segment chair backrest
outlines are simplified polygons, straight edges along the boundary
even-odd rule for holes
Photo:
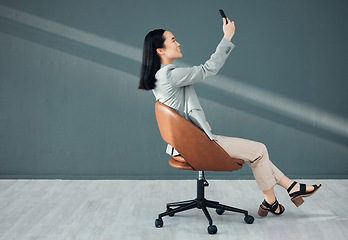
[[[243,160],[231,158],[225,150],[218,144],[215,141],[211,141],[207,135],[202,130],[173,110],[165,105],[157,101],[155,107],[156,117],[162,138],[177,150],[194,170],[201,171],[232,171],[241,169],[244,162]]]

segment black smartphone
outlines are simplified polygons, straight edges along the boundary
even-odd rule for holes
[[[226,24],[228,23],[227,18],[223,10],[220,9],[219,11],[222,18],[225,18]]]

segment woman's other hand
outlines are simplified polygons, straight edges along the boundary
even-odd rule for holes
[[[224,38],[225,38],[230,41],[231,41],[231,40],[235,33],[235,26],[234,21],[230,21],[227,17],[225,21],[225,18],[222,18],[223,22],[223,26]],[[227,24],[226,22],[227,19]]]

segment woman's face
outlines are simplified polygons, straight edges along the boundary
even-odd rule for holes
[[[176,40],[174,36],[171,32],[167,31],[166,30],[163,34],[163,36],[165,39],[164,44],[164,48],[158,48],[157,51],[158,55],[161,57],[162,63],[163,64],[171,64],[176,59],[182,58],[183,55],[182,54],[180,49],[180,45]]]

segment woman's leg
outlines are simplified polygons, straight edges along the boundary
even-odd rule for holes
[[[283,179],[284,175],[269,159],[268,151],[265,145],[261,143],[245,139],[239,138],[220,136],[216,136],[218,144],[233,158],[242,159],[249,165],[252,170],[254,176],[259,188],[263,192],[266,202],[271,205],[276,202],[276,198],[273,187],[282,179]],[[278,213],[281,211],[280,205],[275,212]]]
[[[265,145],[259,142],[249,140],[240,138],[228,137],[216,135],[217,143],[233,158],[241,159],[245,161],[251,168],[253,172],[255,178],[260,190],[265,191],[272,189],[285,175],[270,161],[267,149]]]
[[[239,138],[221,136],[217,135],[218,144],[233,158],[241,159],[248,163],[252,170],[255,178],[260,189],[263,193],[266,201],[270,204],[273,204],[276,200],[273,187],[277,184],[281,186],[287,190],[294,182],[286,176],[270,161],[267,149],[265,145],[261,143],[245,139]],[[298,183],[290,190],[289,195],[300,190],[300,184]],[[314,186],[306,185],[305,192],[310,192],[314,190]],[[316,185],[318,188],[322,185],[318,184]],[[280,211],[279,207],[276,212]]]

